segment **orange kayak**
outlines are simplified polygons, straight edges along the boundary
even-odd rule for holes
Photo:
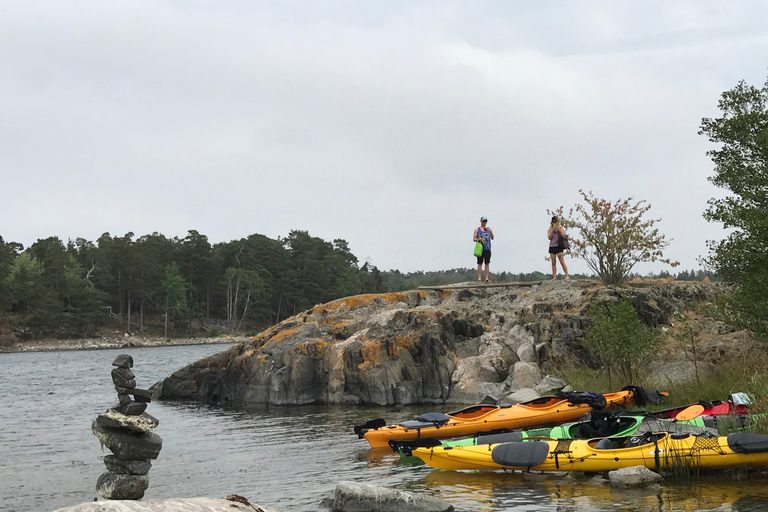
[[[642,406],[649,402],[657,403],[666,394],[655,392],[647,393],[638,386],[628,386],[619,392],[602,395],[591,393],[561,393],[556,396],[543,397],[530,401],[514,405],[475,405],[449,414],[431,413],[421,415],[415,420],[389,425],[382,419],[373,420],[354,429],[360,438],[365,438],[373,448],[388,447],[390,441],[401,441],[422,438],[442,439],[463,436],[469,436],[481,431],[489,431],[497,429],[510,429],[540,427],[578,420],[585,413],[597,409],[613,409],[621,407],[629,407],[635,404]]]

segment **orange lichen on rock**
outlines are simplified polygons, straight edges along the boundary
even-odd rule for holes
[[[405,301],[407,297],[407,292],[389,292],[391,293],[371,294],[366,294],[349,297],[330,302],[324,305],[317,311],[317,306],[311,311],[320,314],[323,310],[334,310],[342,308],[353,309],[372,305],[378,299],[388,302],[396,302]],[[417,292],[424,297],[423,292]]]
[[[371,370],[380,363],[382,358],[381,349],[381,343],[377,340],[372,340],[362,339],[363,345],[361,349],[361,355],[364,362],[357,366],[359,369],[364,371]]]
[[[410,350],[413,346],[415,344],[416,340],[406,336],[395,336],[390,345],[390,355],[394,357],[399,357],[402,353],[406,352],[410,352]]]
[[[312,338],[314,339],[309,339],[305,342],[291,348],[287,353],[290,359],[297,356],[309,356],[318,360],[323,358],[325,349],[332,344],[321,338]]]

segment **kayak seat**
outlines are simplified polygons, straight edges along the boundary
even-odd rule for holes
[[[478,445],[492,444],[513,442],[517,442],[522,441],[522,434],[519,432],[508,432],[506,433],[502,433],[478,436],[476,443]]]
[[[728,445],[734,452],[741,453],[762,453],[768,451],[768,435],[747,433],[732,433],[727,436]]]
[[[418,421],[436,423],[446,423],[451,419],[446,414],[440,413],[425,413],[418,417],[417,420]]]
[[[549,447],[548,443],[541,441],[528,441],[526,442],[517,442],[501,444],[494,447],[491,453],[492,459],[494,462],[503,466],[527,468],[541,464],[546,460],[549,454]]]
[[[619,443],[613,440],[607,438],[603,438],[596,444],[594,448],[600,450],[606,450],[615,449],[619,448]]]
[[[427,413],[420,416],[415,420],[405,421],[399,424],[401,426],[406,429],[417,429],[434,427],[438,428],[449,421],[450,417],[441,413]]]

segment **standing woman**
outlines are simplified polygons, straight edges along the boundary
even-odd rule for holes
[[[557,279],[557,273],[556,256],[560,263],[565,274],[565,279],[568,280],[569,276],[567,267],[564,261],[564,256],[563,249],[559,249],[559,239],[565,236],[565,232],[562,226],[559,225],[559,220],[557,216],[553,216],[551,219],[551,225],[548,230],[547,235],[550,241],[549,246],[549,251],[552,268],[553,281]]]
[[[473,234],[473,242],[480,241],[483,245],[483,251],[482,255],[477,257],[477,261],[478,283],[482,282],[482,270],[483,262],[485,265],[485,282],[490,284],[489,275],[489,267],[491,256],[491,242],[494,238],[493,231],[487,225],[487,218],[484,216],[480,218],[481,223],[480,227],[476,228]]]

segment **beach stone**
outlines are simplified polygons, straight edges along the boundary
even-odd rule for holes
[[[149,432],[138,433],[125,429],[119,429],[100,426],[95,419],[92,425],[92,432],[98,438],[102,445],[107,447],[116,457],[122,460],[139,460],[156,459],[162,447],[162,438],[156,434]]]
[[[127,380],[135,379],[135,374],[128,368],[116,367],[111,372],[112,376],[117,375]]]
[[[113,409],[108,409],[106,412],[98,415],[95,421],[100,427],[111,428],[125,428],[139,433],[151,431],[159,425],[159,421],[155,418],[147,413],[143,413],[140,415],[126,415],[118,412]]]
[[[151,467],[151,463],[149,460],[131,461],[124,461],[119,459],[113,455],[108,455],[103,458],[107,470],[114,473],[124,474],[141,475],[147,474]]]
[[[135,475],[115,473],[108,471],[100,476],[97,482],[97,491],[102,498],[113,500],[138,500],[142,498],[149,484],[148,475]]]
[[[117,412],[128,415],[141,415],[145,411],[147,407],[147,403],[140,403],[131,401],[131,402],[126,404],[122,404],[112,408]]]
[[[134,397],[137,402],[149,403],[152,399],[152,391],[136,388],[131,391],[131,393]]]
[[[133,359],[131,355],[125,354],[121,354],[113,361],[112,366],[124,368],[129,368],[133,367]]]
[[[111,374],[113,382],[116,386],[132,389],[136,387],[136,382],[135,378],[127,378],[113,370]]]
[[[418,495],[407,492],[371,485],[347,481],[343,481],[338,484],[334,491],[332,509],[338,512],[450,512],[454,510],[454,506],[447,502],[432,496]]]
[[[126,406],[132,402],[131,396],[127,394],[118,394],[118,398],[120,406]]]
[[[623,468],[609,472],[608,477],[612,487],[629,488],[642,488],[656,486],[662,482],[663,478],[659,474],[652,471],[644,466],[632,466],[634,467]]]

